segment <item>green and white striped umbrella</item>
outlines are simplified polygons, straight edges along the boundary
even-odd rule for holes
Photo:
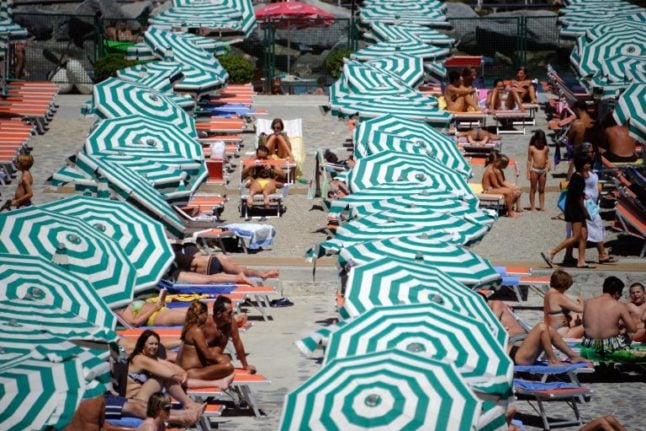
[[[69,165],[65,165],[52,174],[52,175],[47,181],[53,186],[58,186],[70,184],[75,185],[75,190],[82,192],[89,191],[95,193],[98,191],[98,183],[95,178],[85,172],[80,170],[74,166]]]
[[[460,152],[454,141],[445,135],[440,133],[424,122],[413,120],[397,115],[388,114],[369,120],[360,122],[354,131],[355,154],[357,158],[377,152],[381,149],[408,147],[424,148],[433,158],[448,167],[461,173],[468,179],[472,176],[471,168]]]
[[[400,236],[422,234],[426,232],[446,235],[446,232],[439,231],[435,231],[431,228],[425,228],[412,223],[408,223],[393,219],[378,219],[371,216],[367,216],[360,219],[350,221],[343,223],[336,229],[335,233],[334,240],[340,242],[346,247],[353,244]],[[463,239],[459,234],[455,234],[454,239],[459,242]]]
[[[410,97],[415,95],[415,91],[396,75],[377,68],[371,65],[351,60],[346,60],[343,66],[343,78],[349,93],[362,95],[367,98],[389,95],[393,96]]]
[[[4,366],[0,365],[0,403],[3,407],[0,411],[0,429],[13,431],[51,429],[62,429],[69,423],[78,405],[86,392],[86,386],[81,365],[77,360],[71,360],[55,363],[45,360],[38,360],[26,358],[18,361],[12,361]]]
[[[174,261],[174,255],[172,249],[165,235],[163,225],[136,209],[126,202],[104,199],[100,199],[76,195],[65,199],[41,205],[41,207],[50,211],[75,217],[86,222],[116,241],[127,255],[137,272],[137,290],[156,286],[162,276]]]
[[[356,356],[393,349],[399,349],[452,364],[476,393],[482,393],[503,398],[510,396],[514,365],[502,346],[491,333],[490,327],[483,322],[430,301],[429,303],[385,306],[379,306],[368,310],[331,334],[325,352],[324,364],[334,359]]]
[[[588,30],[593,29],[597,26],[601,25],[612,24],[616,25],[620,28],[630,21],[644,24],[646,21],[646,13],[642,10],[617,12],[610,9],[605,5],[599,9],[591,9],[585,16],[573,17],[561,17],[558,19],[563,21],[560,33],[561,37],[570,39],[579,37],[585,35]]]
[[[433,27],[451,27],[445,14],[446,7],[442,2],[434,1],[421,2],[406,2],[402,3],[394,2],[388,2],[374,3],[370,5],[365,5],[361,8],[359,18],[362,23],[383,22],[397,24],[401,22],[418,24]]]
[[[366,65],[396,77],[400,81],[413,89],[422,83],[424,76],[424,65],[423,60],[419,57],[403,55],[393,55],[384,57],[364,63]]]
[[[0,236],[4,239],[0,244],[0,252],[5,253],[38,256],[50,261],[56,259],[69,270],[91,282],[99,294],[111,308],[131,302],[135,285],[136,271],[118,243],[82,220],[32,206],[0,214]]]
[[[350,55],[352,59],[363,61],[375,60],[386,56],[399,55],[407,55],[421,57],[426,61],[442,59],[448,57],[450,53],[450,49],[426,44],[418,40],[412,39],[396,39],[377,43],[357,51]]]
[[[508,336],[504,328],[480,295],[433,266],[406,259],[391,257],[383,257],[350,268],[345,288],[344,303],[340,313],[345,317],[356,317],[377,306],[390,306],[408,304],[425,304],[431,302],[438,304],[455,312],[485,323],[492,334],[502,347],[506,346]]]
[[[133,61],[138,61],[149,62],[158,60],[157,56],[150,47],[143,42],[139,42],[127,48],[126,59]]]
[[[479,419],[481,404],[452,365],[403,351],[393,350],[332,360],[302,385],[286,396],[280,426],[281,430],[325,429],[354,430],[372,429],[460,431],[472,430]]]
[[[501,285],[501,277],[489,261],[465,248],[434,237],[430,235],[415,235],[413,236],[403,236],[351,245],[340,250],[339,263],[341,267],[363,264],[387,256],[396,257],[432,266],[442,271],[456,280],[474,289],[488,287],[495,288]]]
[[[445,191],[451,191],[463,196],[465,200],[473,201],[478,200],[470,190],[465,178],[459,173],[427,155],[421,155],[390,151],[367,156],[357,160],[355,165],[350,172],[348,184],[353,192],[368,188],[378,184],[401,181],[416,182],[428,186],[430,190]]]
[[[646,82],[646,55],[638,56],[618,54],[618,55],[607,58],[602,64],[601,74],[611,81],[626,82]]]
[[[207,3],[203,3],[186,6],[176,6],[161,12],[157,15],[149,18],[149,24],[161,27],[183,28],[183,30],[194,29],[206,29],[223,32],[242,32],[242,13],[221,4]]]
[[[36,256],[12,254],[0,254],[0,283],[4,288],[0,293],[0,300],[24,300],[42,304],[45,311],[45,317],[49,316],[53,308],[68,311],[89,324],[83,326],[83,331],[88,332],[92,338],[98,337],[107,341],[113,340],[113,334],[107,333],[115,328],[116,320],[107,304],[99,295],[92,284],[83,277],[62,268],[58,265],[41,257]],[[63,321],[62,333],[74,333],[71,321]],[[22,315],[27,318],[26,323],[35,322],[33,313],[27,313]],[[46,329],[50,328],[45,324]]]
[[[213,54],[195,44],[180,33],[164,30],[153,26],[148,29],[144,35],[144,41],[159,57],[165,60],[172,60],[182,64],[183,80],[175,84],[175,90],[202,93],[212,92],[226,85],[229,76]]]
[[[360,217],[390,211],[395,211],[417,213],[421,210],[431,210],[435,212],[447,214],[453,217],[464,218],[482,225],[491,226],[497,219],[497,213],[493,211],[483,210],[479,209],[476,203],[464,201],[451,196],[447,196],[441,193],[436,194],[430,193],[423,193],[403,196],[352,207],[349,213],[354,217]]]
[[[198,7],[202,5],[219,4],[226,6],[232,10],[240,12],[241,16],[241,30],[246,39],[248,38],[256,27],[256,21],[252,1],[250,0],[218,0],[217,2],[213,0],[174,0],[173,6],[178,7]]]
[[[123,168],[102,158],[80,152],[76,160],[79,168],[99,178],[107,181],[110,188],[116,192],[122,199],[126,200],[155,219],[161,221],[172,234],[182,237],[186,229],[182,221],[164,198],[145,178],[134,171]]]
[[[172,93],[173,89],[173,83],[183,79],[182,67],[179,63],[167,61],[152,61],[147,63],[139,64],[118,70],[117,77],[123,81],[132,82],[149,87],[162,93]]]
[[[370,23],[370,30],[368,37],[373,36],[375,41],[382,41],[408,39],[416,39],[426,44],[441,46],[452,46],[454,42],[453,38],[434,29],[422,25],[407,23],[394,24],[376,21]]]
[[[346,230],[350,230],[349,225],[356,224],[361,227],[366,226],[371,226],[376,223],[381,224],[387,224],[392,221],[411,224],[419,227],[421,232],[431,231],[435,233],[439,232],[447,234],[453,238],[452,242],[462,245],[471,245],[480,241],[490,228],[490,225],[481,224],[467,216],[457,216],[444,212],[437,211],[431,208],[411,207],[403,207],[388,209],[360,217],[354,219],[339,226]]]
[[[133,115],[141,115],[176,126],[189,136],[195,138],[197,137],[194,120],[189,114],[163,94],[149,88],[134,83],[122,81],[115,78],[109,78],[94,85],[93,98],[97,113],[102,118],[108,118],[123,117]]]
[[[629,130],[629,134],[640,142],[646,142],[646,84],[642,83],[636,83],[630,85],[620,96],[614,111],[613,116],[618,124],[628,124]]]

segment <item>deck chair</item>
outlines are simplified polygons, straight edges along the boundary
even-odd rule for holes
[[[587,399],[591,393],[590,389],[584,387],[574,383],[558,382],[543,382],[520,379],[513,379],[513,389],[517,399],[527,401],[534,410],[538,413],[542,420],[544,429],[549,430],[553,427],[570,426],[580,426],[582,422],[578,404],[582,398]],[[565,402],[571,408],[574,415],[574,419],[564,419],[550,420],[545,409],[545,403],[556,401]]]
[[[263,220],[269,217],[282,217],[282,215],[286,209],[284,202],[285,197],[287,196],[289,187],[286,185],[279,189],[274,193],[269,195],[269,206],[265,207],[263,203],[264,201],[264,196],[260,194],[253,196],[254,207],[248,207],[247,200],[249,196],[249,189],[241,185],[240,190],[240,205],[239,203],[240,216],[246,221],[257,219]]]
[[[646,214],[635,201],[632,201],[624,197],[619,199],[615,208],[616,226],[620,228],[626,234],[643,240],[643,244],[640,253],[639,257],[642,258],[646,255]]]
[[[498,212],[498,214],[502,214],[506,211],[505,200],[503,195],[495,194],[485,194],[482,185],[478,183],[468,183],[471,190],[477,197],[479,201],[479,207],[492,209]]]
[[[296,178],[300,177],[302,174],[302,170],[305,160],[306,155],[305,151],[303,137],[302,119],[298,118],[299,119],[283,120],[285,128],[284,131],[288,137],[292,148],[291,149],[293,155],[296,163]],[[256,137],[255,146],[257,149],[258,143],[258,139],[261,133],[264,133],[268,135],[272,133],[271,126],[272,119],[257,119],[256,124]]]

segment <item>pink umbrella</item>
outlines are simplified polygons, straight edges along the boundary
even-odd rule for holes
[[[288,30],[288,50],[291,46],[291,38],[289,33],[293,27],[298,28],[306,28],[312,26],[327,26],[332,24],[335,16],[324,10],[310,4],[296,1],[284,1],[286,2],[271,3],[255,11],[256,19],[260,21],[274,21],[279,27]],[[288,54],[288,74],[290,67],[290,58]]]

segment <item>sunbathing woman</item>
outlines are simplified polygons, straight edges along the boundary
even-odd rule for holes
[[[573,283],[573,279],[567,272],[560,270],[555,270],[550,277],[550,287],[544,298],[544,319],[546,324],[557,331],[562,337],[569,338],[579,338],[583,336],[584,331],[580,315],[571,316],[571,313],[583,313],[583,300],[574,301],[564,294],[570,288]]]
[[[287,135],[284,131],[284,122],[279,118],[275,118],[270,125],[273,132],[269,135],[261,135],[259,145],[263,145],[267,147],[269,151],[269,154],[274,155],[281,159],[288,159],[292,161],[294,160],[291,144]]]
[[[270,203],[269,196],[277,191],[276,190],[283,187],[284,174],[281,170],[264,162],[270,159],[271,152],[266,146],[260,145],[256,151],[256,156],[253,163],[249,165],[243,170],[242,175],[245,180],[244,184],[249,190],[247,201],[247,207],[253,207],[253,196],[260,194],[264,195],[264,206],[268,207]]]
[[[253,285],[256,283],[248,277],[258,277],[264,279],[277,277],[279,273],[278,269],[260,270],[254,270],[238,264],[233,261],[230,257],[223,254],[206,254],[200,251],[196,244],[189,243],[174,247],[177,269],[173,274],[173,278],[180,283],[196,284],[241,283]]]
[[[469,144],[477,146],[483,146],[492,141],[496,141],[501,139],[501,136],[489,132],[478,125],[474,128],[463,132],[457,132],[457,137],[466,137]]]
[[[522,103],[526,103],[537,104],[536,91],[525,67],[518,67],[517,72],[516,79],[512,81],[509,95],[505,102],[507,109],[513,109],[516,107],[522,111],[523,109]]]
[[[119,310],[114,310],[127,324],[133,327],[146,326],[168,326],[183,325],[186,313],[186,308],[168,308],[165,304],[165,297],[167,292],[165,289],[160,292],[160,296],[156,302],[149,302],[142,300],[133,300],[126,308]]]
[[[188,375],[186,371],[174,364],[157,357],[160,340],[159,334],[147,329],[139,337],[134,350],[128,358],[128,371],[126,391],[126,397],[136,399],[146,403],[153,394],[164,389],[177,400],[182,403],[186,410],[190,410],[193,414],[202,412],[205,406],[193,402],[187,395],[181,385],[187,383]]]
[[[189,377],[204,380],[218,380],[217,386],[227,388],[233,378],[234,367],[229,357],[225,355],[217,348],[210,348],[201,326],[205,324],[208,318],[208,312],[206,304],[196,300],[189,307],[181,337],[182,344],[176,361],[179,366],[186,370]]]

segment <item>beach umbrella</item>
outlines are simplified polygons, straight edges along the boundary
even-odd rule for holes
[[[186,8],[187,10],[193,8],[208,7],[213,4],[228,8],[232,11],[240,13],[241,18],[239,22],[241,31],[245,38],[250,37],[256,25],[254,13],[253,5],[251,0],[219,0],[218,2],[206,1],[184,0],[173,0],[173,6],[170,10],[177,10],[180,8]],[[206,19],[210,18],[209,15],[202,17]]]
[[[601,71],[603,62],[608,58],[619,54],[635,56],[642,56],[646,55],[646,34],[643,30],[643,25],[639,26],[630,26],[626,25],[621,28],[616,28],[611,31],[607,31],[601,34],[590,41],[584,38],[579,39],[577,46],[580,59],[577,68],[580,75],[583,76],[593,75]]]
[[[442,2],[435,1],[433,2],[407,2],[403,3],[393,2],[384,2],[377,4],[365,5],[361,8],[359,18],[362,23],[384,22],[393,24],[406,23],[410,23],[432,27],[445,28],[451,25],[448,21],[445,13],[446,7]]]
[[[76,218],[45,210],[35,206],[0,213],[0,236],[4,239],[0,243],[0,253],[5,253],[38,256],[50,261],[54,259],[66,269],[84,278],[91,283],[105,302],[111,307],[123,305],[131,301],[135,286],[136,271],[118,243],[87,223]]]
[[[159,27],[170,27],[175,28],[179,27],[183,29],[207,29],[219,32],[242,32],[242,13],[224,4],[206,3],[194,3],[186,6],[175,6],[163,11],[156,15],[149,18],[149,23]]]
[[[60,362],[51,362],[47,360],[36,360],[27,357],[4,365],[0,365],[0,403],[3,407],[0,411],[0,428],[6,430],[49,429],[62,429],[69,423],[85,393],[86,386],[81,365],[77,360],[67,360]]]
[[[111,189],[115,191],[121,198],[129,202],[155,219],[161,221],[164,225],[173,235],[182,236],[186,230],[182,221],[161,194],[142,176],[132,170],[121,167],[101,157],[86,154],[78,153],[76,161],[79,168],[86,172],[106,181]]]
[[[29,306],[29,303],[41,305],[44,311],[38,321],[48,322],[48,317],[53,316],[53,308],[60,310],[60,314],[65,316],[59,331],[66,334],[79,333],[86,333],[89,338],[111,341],[114,334],[108,332],[114,329],[116,320],[109,307],[96,291],[94,287],[85,277],[65,269],[49,260],[36,256],[12,254],[0,254],[0,285],[4,286],[0,293],[0,300],[25,301],[25,306]],[[37,321],[34,311],[26,313],[20,312],[16,317],[32,325]],[[42,327],[51,331],[54,326],[46,322]],[[73,320],[80,325],[76,328],[72,324]]]
[[[417,182],[426,186],[430,189],[440,191],[451,191],[462,196],[467,200],[476,200],[463,176],[427,155],[421,155],[390,151],[386,151],[367,156],[357,160],[349,175],[348,184],[353,192],[368,188],[378,184],[400,181]]]
[[[382,257],[350,268],[345,286],[343,305],[341,311],[343,316],[354,318],[377,306],[391,306],[407,304],[425,304],[431,302],[438,304],[455,312],[485,323],[496,340],[504,347],[508,337],[504,328],[480,295],[432,265],[419,263],[411,260],[392,257]]]
[[[403,350],[452,364],[476,393],[482,393],[503,398],[510,396],[513,373],[513,363],[501,344],[492,335],[488,326],[483,322],[430,301],[429,303],[385,306],[378,306],[368,310],[331,334],[325,352],[324,364],[334,359],[356,356],[393,349]]]
[[[286,396],[280,426],[280,430],[325,429],[345,429],[450,430],[472,430],[479,417],[481,404],[452,365],[419,355],[397,350],[331,360],[319,371],[302,385]]]
[[[228,73],[220,64],[213,54],[195,44],[180,33],[165,30],[158,27],[151,26],[144,35],[144,41],[158,57],[164,60],[179,62],[182,66],[183,79],[175,84],[174,88],[178,91],[194,92],[199,94],[211,92],[223,87],[229,78]]]
[[[364,64],[356,61],[346,60],[343,66],[343,72],[342,76],[347,87],[350,93],[363,95],[367,98],[377,96],[389,95],[407,97],[415,91],[394,73],[390,73],[383,69],[380,69],[373,64]]]
[[[646,84],[642,83],[636,83],[630,85],[621,95],[618,100],[613,115],[618,124],[628,124],[630,135],[640,142],[646,142]]]
[[[448,167],[461,173],[468,179],[472,176],[471,168],[461,153],[453,140],[437,131],[432,127],[424,122],[410,119],[397,115],[388,114],[360,122],[354,131],[355,154],[357,158],[372,154],[381,150],[405,147],[423,149],[436,160]]]
[[[346,230],[350,230],[349,225],[356,223],[360,226],[370,226],[375,223],[382,224],[387,224],[392,221],[412,224],[418,226],[422,232],[425,231],[439,232],[449,234],[454,238],[453,242],[462,245],[474,244],[480,240],[488,231],[491,226],[482,224],[466,216],[455,216],[446,212],[437,211],[431,208],[413,207],[401,207],[388,209],[352,219],[352,220],[340,225]],[[367,219],[371,222],[366,223]]]
[[[629,22],[646,23],[646,14],[643,10],[627,11],[614,11],[605,4],[601,8],[590,9],[588,13],[584,16],[574,17],[558,17],[562,22],[562,26],[560,32],[560,36],[566,38],[576,38],[585,35],[587,31],[594,28],[599,25],[614,24],[620,28]]]
[[[197,138],[194,120],[189,114],[163,94],[149,88],[134,83],[122,81],[115,78],[109,78],[94,85],[93,98],[97,113],[101,118],[111,118],[138,115],[146,116],[165,123],[175,125],[190,137]]]
[[[395,77],[404,84],[412,88],[416,87],[422,83],[424,75],[424,65],[423,60],[419,57],[404,55],[393,55],[384,57],[374,60],[369,61],[363,64]]]
[[[387,256],[400,258],[423,264],[427,264],[441,270],[456,280],[472,288],[497,288],[501,282],[501,277],[489,261],[465,248],[429,235],[423,235],[402,236],[368,242],[353,244],[340,250],[339,257],[339,264],[343,267],[363,264]]]
[[[171,93],[173,90],[173,83],[183,79],[182,66],[178,62],[164,61],[153,61],[119,69],[117,72],[117,78],[124,81],[137,83],[141,85],[149,87],[162,93]]]
[[[350,57],[355,60],[364,61],[375,60],[383,57],[401,54],[420,57],[427,61],[430,60],[436,60],[446,58],[450,53],[450,49],[445,47],[438,47],[426,44],[416,39],[396,39],[376,43],[368,46],[353,53]]]
[[[452,46],[454,42],[453,38],[432,28],[418,24],[408,23],[402,23],[396,24],[376,21],[369,24],[370,31],[367,35],[373,37],[375,41],[383,41],[409,39],[416,39],[427,44],[439,46]]]
[[[306,28],[316,26],[328,26],[332,24],[335,17],[326,11],[311,4],[297,1],[283,1],[268,4],[259,8],[255,12],[256,19],[271,22],[274,27],[288,30],[287,44],[288,53],[291,49],[291,29],[296,28]],[[290,54],[287,57],[287,73],[290,74]]]
[[[618,55],[606,58],[602,64],[601,75],[611,81],[626,82],[646,82],[646,55],[628,55],[620,54]]]
[[[136,284],[138,290],[156,286],[163,275],[174,261],[174,253],[165,235],[163,225],[137,209],[125,202],[106,199],[100,199],[77,195],[57,201],[52,201],[40,207],[54,212],[78,218],[93,226],[117,242],[137,271],[137,277]]]
[[[421,234],[426,231],[433,232],[440,234],[445,234],[445,232],[439,231],[435,231],[430,228],[424,228],[412,223],[408,223],[393,219],[384,220],[375,218],[371,216],[368,216],[342,223],[335,231],[334,240],[341,242],[345,246],[352,244],[399,236]],[[459,234],[455,234],[456,241],[462,239]]]
[[[490,211],[479,209],[476,203],[463,201],[452,196],[447,196],[440,193],[436,194],[430,193],[408,195],[354,206],[350,209],[350,214],[354,217],[360,217],[369,215],[394,211],[403,215],[410,214],[421,214],[421,210],[430,210],[434,212],[447,214],[453,217],[464,218],[473,222],[491,227],[497,218],[497,213]],[[397,214],[392,216],[398,218]]]

